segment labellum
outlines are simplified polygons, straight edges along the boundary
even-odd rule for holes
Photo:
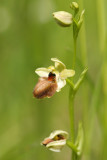
[[[53,96],[56,91],[57,87],[56,79],[56,75],[54,73],[50,72],[48,76],[49,77],[43,77],[39,78],[39,80],[34,89],[33,93],[34,97],[35,97],[39,99],[41,99],[45,97],[49,97]]]

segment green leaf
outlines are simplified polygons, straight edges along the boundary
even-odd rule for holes
[[[75,144],[75,145],[77,149],[77,155],[80,156],[82,152],[84,139],[84,134],[82,126],[82,123],[79,124],[79,125],[77,138]]]
[[[73,91],[74,89],[74,84],[71,80],[67,78],[66,81],[72,89]]]
[[[81,74],[77,82],[74,87],[74,89],[75,93],[76,93],[84,79],[87,71],[88,69],[89,68],[85,68],[83,72]]]
[[[85,11],[84,9],[81,13],[78,23],[78,25],[79,31],[83,22],[83,18]]]

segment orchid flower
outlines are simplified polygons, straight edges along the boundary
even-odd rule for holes
[[[68,133],[65,131],[59,130],[55,130],[57,131],[52,132],[49,137],[45,138],[43,142],[42,141],[42,145],[46,146],[49,150],[56,152],[60,152],[62,148],[62,147],[66,145],[66,141],[68,137]]]

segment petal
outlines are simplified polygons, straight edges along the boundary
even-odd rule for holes
[[[61,61],[56,58],[51,58],[51,61],[55,62],[55,66],[56,70],[58,70],[60,72],[64,69],[66,68],[65,64],[61,62]]]
[[[48,75],[51,71],[51,69],[45,68],[39,68],[35,70],[35,73],[39,75],[41,77],[48,77]]]
[[[73,77],[75,75],[75,71],[74,70],[64,69],[60,74],[61,79],[66,79],[68,77]]]
[[[66,140],[61,140],[57,141],[54,141],[47,144],[46,147],[55,152],[60,152],[60,151],[65,144],[66,146]]]
[[[61,150],[57,148],[50,148],[48,149],[54,152],[60,152]]]
[[[59,92],[61,89],[62,88],[66,85],[66,80],[63,80],[59,78],[57,81],[57,83],[58,87],[56,91]]]

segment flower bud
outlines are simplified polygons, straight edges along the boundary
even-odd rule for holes
[[[45,138],[43,142],[42,141],[42,145],[46,146],[49,150],[56,152],[60,152],[62,148],[66,143],[66,139],[68,138],[68,133],[64,131],[60,130],[55,130],[57,131],[52,132],[49,137]]]
[[[57,11],[59,12],[55,12],[54,11],[53,16],[58,24],[63,27],[67,27],[71,25],[72,23],[72,14],[69,13],[64,11]]]
[[[79,6],[77,2],[72,2],[70,6],[75,12],[76,15],[79,10]]]

